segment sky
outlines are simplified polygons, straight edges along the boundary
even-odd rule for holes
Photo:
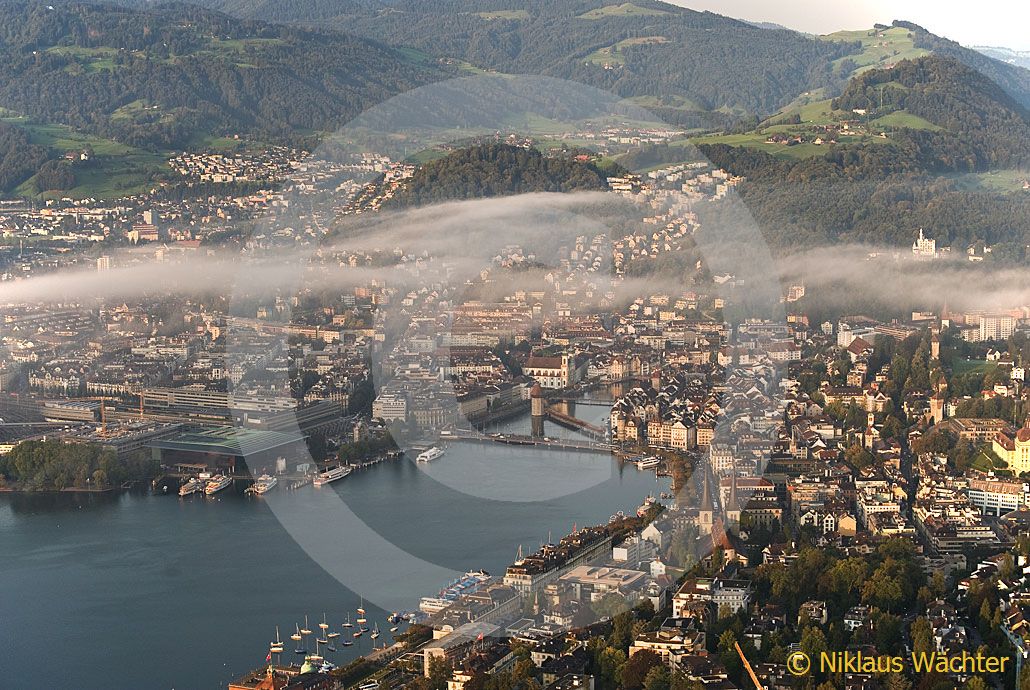
[[[824,34],[844,29],[858,29],[868,27],[877,22],[888,24],[895,19],[909,20],[926,28],[931,32],[954,40],[964,45],[997,46],[1020,50],[1030,50],[1030,3],[1025,0],[979,0],[974,3],[964,0],[852,0],[845,2],[828,2],[824,0],[781,0],[775,3],[768,0],[667,0],[679,5],[698,10],[706,10],[746,20],[770,22],[808,33]]]

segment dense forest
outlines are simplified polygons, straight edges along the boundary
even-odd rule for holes
[[[927,228],[940,246],[957,246],[961,250],[978,240],[991,244],[1010,241],[1022,246],[1030,242],[1030,195],[965,190],[946,178],[893,176],[882,180],[809,180],[801,183],[769,180],[743,183],[740,190],[742,197],[770,244],[782,247],[804,248],[809,246],[842,243],[906,246],[912,243],[918,228]]]
[[[772,246],[797,247],[843,242],[898,245],[910,244],[918,227],[932,228],[934,237],[945,247],[953,243],[965,246],[979,240],[992,244],[998,242],[1030,243],[1030,195],[967,189],[950,177],[931,174],[918,158],[903,157],[900,149],[882,144],[869,144],[802,161],[785,161],[753,149],[720,145],[698,147],[716,165],[747,178],[738,190]],[[935,158],[930,170],[948,172]]]
[[[10,483],[17,488],[28,491],[57,491],[74,488],[99,490],[120,487],[124,482],[152,478],[156,468],[155,464],[146,454],[119,460],[114,451],[95,444],[70,444],[55,440],[41,441],[25,441],[15,446],[13,450],[0,458],[0,482]]]
[[[852,79],[839,98],[833,101],[834,109],[849,111],[865,108],[871,117],[879,117],[898,110],[903,110],[920,117],[958,137],[976,155],[978,165],[1027,167],[1030,163],[1030,113],[995,83],[980,73],[950,58],[932,56],[914,60],[905,60],[888,69],[870,70]],[[942,148],[943,138],[922,132],[923,136],[916,145],[927,143],[938,149]]]
[[[998,84],[1025,107],[1030,108],[1030,71],[1017,65],[1010,64],[984,54],[979,51],[966,48],[952,40],[932,34],[919,25],[903,21],[893,21],[894,25],[909,29],[913,34],[915,47],[929,50],[938,55],[950,57],[983,74]]]
[[[171,4],[144,11],[101,5],[28,3],[4,3],[5,22],[0,27],[0,103],[43,122],[59,122],[140,147],[185,147],[208,134],[246,134],[258,137],[290,137],[313,130],[334,130],[359,112],[396,94],[445,75],[437,69],[417,65],[398,52],[368,40],[340,34],[238,20],[194,6]]]
[[[22,129],[4,122],[0,122],[0,190],[6,190],[32,176],[50,157],[46,148],[31,143],[28,134]]]
[[[661,115],[677,121],[688,111],[694,123],[718,122],[717,109],[724,108],[769,114],[804,91],[821,86],[839,85],[844,78],[832,68],[831,61],[858,49],[856,45],[820,41],[792,31],[763,29],[747,23],[651,0],[623,4],[612,0],[433,0],[353,0],[345,3],[319,0],[279,3],[266,0],[202,0],[202,4],[247,18],[331,26],[398,46],[411,46],[434,56],[454,58],[488,69],[517,74],[542,74],[575,80],[625,96],[679,96],[691,103],[680,110],[666,108]]]
[[[824,155],[799,159],[778,158],[759,150],[722,144],[698,146],[701,152],[717,166],[747,178],[739,191],[772,245],[793,247],[841,242],[902,245],[911,243],[916,227],[930,228],[941,245],[1010,242],[1024,246],[1030,239],[1030,198],[1025,194],[1007,194],[970,188],[958,182],[957,175],[1005,167],[1026,168],[1030,165],[1030,114],[990,80],[950,58],[930,56],[882,70],[872,70],[854,78],[833,105],[843,110],[871,109],[871,117],[900,108],[929,121],[940,129],[896,129],[888,140],[834,146]],[[658,159],[674,155],[670,149],[650,154]]]
[[[388,203],[387,207],[419,206],[451,200],[481,198],[535,192],[564,192],[608,189],[606,175],[591,163],[578,161],[567,157],[545,157],[539,150],[502,144],[479,144],[457,150],[444,157],[420,166],[415,173]]]
[[[720,117],[715,108],[735,105],[755,113],[769,113],[799,93],[823,86],[839,86],[848,70],[831,68],[828,61],[857,49],[854,45],[827,44],[772,25],[758,26],[651,0],[623,3],[617,0],[437,0],[296,0],[287,4],[270,0],[198,0],[199,4],[245,18],[337,28],[398,45],[412,45],[432,55],[452,57],[500,71],[545,74],[572,78],[628,96],[684,96],[711,119]],[[1025,106],[1030,107],[1030,72],[933,34],[910,22],[894,21],[894,25],[911,30],[916,47],[953,58],[991,78]],[[685,126],[698,121],[697,112],[667,107],[659,116]],[[126,4],[145,4],[146,0],[120,0]],[[655,43],[655,37],[667,39],[665,43]]]

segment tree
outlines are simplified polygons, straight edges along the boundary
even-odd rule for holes
[[[845,453],[845,461],[849,466],[858,471],[870,466],[876,461],[870,452],[860,445],[856,443],[851,445]]]
[[[654,667],[648,672],[643,685],[644,690],[671,690],[672,677],[668,668],[663,663]]]
[[[912,624],[910,630],[913,652],[917,654],[927,654],[933,651],[932,629],[928,620],[924,617],[920,616]]]
[[[827,644],[825,635],[821,629],[815,626],[811,626],[804,629],[801,634],[800,643],[801,648],[810,659],[819,659],[821,654],[827,650]]]
[[[610,639],[611,645],[618,649],[625,650],[629,647],[633,639],[633,631],[634,617],[631,611],[624,610],[613,618],[613,627]]]
[[[450,663],[445,659],[441,657],[432,657],[429,662],[429,670],[428,679],[432,690],[444,690],[447,686],[447,682],[452,677],[453,669]]]
[[[627,612],[628,603],[624,596],[616,592],[610,592],[599,601],[595,602],[590,605],[591,608],[599,618],[606,618],[615,619],[620,613]]]
[[[884,682],[884,686],[885,690],[909,690],[912,688],[912,684],[906,676],[900,673],[890,673],[885,675]]]
[[[596,662],[596,667],[601,680],[602,687],[614,687],[617,681],[619,680],[622,667],[626,662],[626,653],[620,649],[610,646],[605,646],[599,650]]]
[[[620,671],[621,687],[627,690],[639,690],[644,687],[645,680],[652,669],[662,665],[662,657],[656,652],[646,649],[637,652],[630,656]]]
[[[903,596],[903,588],[899,578],[899,572],[885,563],[880,565],[865,584],[863,588],[862,599],[864,603],[870,604],[887,610],[891,610],[902,602]]]
[[[720,660],[732,676],[736,676],[742,668],[742,665],[736,647],[737,638],[732,630],[727,629],[720,635],[717,647]]]

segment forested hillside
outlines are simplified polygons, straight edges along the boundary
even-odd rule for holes
[[[718,120],[720,107],[767,115],[799,94],[828,86],[833,93],[850,74],[847,57],[860,49],[857,44],[844,40],[819,41],[776,26],[763,27],[652,0],[622,3],[617,0],[436,0],[296,0],[287,4],[270,0],[197,0],[202,4],[241,17],[280,22],[337,27],[400,46],[414,46],[433,56],[453,58],[498,71],[547,74],[580,80],[631,97],[646,98],[648,106],[667,120],[696,124],[696,113],[704,111],[712,124]],[[894,21],[894,26],[910,31],[915,48],[951,57],[991,78],[1024,106],[1030,106],[1030,71],[990,57],[933,34],[912,22]],[[131,5],[145,0],[122,0]]]
[[[420,166],[415,173],[390,201],[388,207],[417,206],[451,200],[483,198],[534,192],[564,192],[608,189],[606,175],[590,163],[577,161],[566,157],[546,157],[537,150],[502,144],[479,144],[454,151],[444,157]]]
[[[316,130],[332,130],[367,107],[400,92],[442,76],[381,45],[348,35],[244,21],[192,6],[174,3],[143,11],[107,5],[26,3],[3,3],[4,22],[0,27],[0,105],[43,121],[63,123],[140,147],[185,147],[211,135],[243,134],[258,137],[292,138]]]
[[[31,143],[27,134],[24,130],[4,122],[0,121],[0,191],[8,189],[35,174],[50,157],[46,148]]]
[[[1030,107],[1030,71],[1023,66],[1007,63],[972,49],[966,48],[952,40],[932,34],[917,24],[903,21],[895,21],[894,25],[912,30],[916,46],[933,52],[938,55],[950,57],[983,74],[1003,88],[1025,107]]]
[[[866,120],[901,111],[931,123],[934,129],[897,127],[887,139],[871,138],[866,142],[831,146],[821,155],[797,158],[778,157],[754,148],[717,144],[698,147],[716,165],[747,178],[741,189],[743,197],[773,245],[794,246],[843,242],[902,245],[912,242],[913,228],[930,227],[941,244],[966,244],[979,240],[1026,245],[1030,238],[1030,196],[1024,192],[1000,193],[963,184],[962,179],[1002,166],[1025,170],[1030,169],[1030,114],[1000,87],[978,73],[950,58],[930,56],[881,70],[871,70],[855,78],[833,104],[842,111],[863,110]]]
[[[871,118],[886,116],[897,111],[904,110],[956,135],[976,153],[980,165],[1024,167],[1030,165],[1030,113],[1003,89],[982,74],[950,58],[929,57],[912,61],[903,61],[892,68],[865,72],[851,81],[840,97],[833,102],[833,108],[846,111],[865,110]]]
[[[397,46],[411,46],[433,56],[453,59],[500,72],[548,75],[572,79],[615,92],[622,96],[640,98],[668,121],[684,118],[696,126],[698,113],[707,112],[710,122],[720,119],[719,109],[771,113],[807,89],[842,83],[843,77],[830,63],[858,46],[820,41],[792,31],[766,29],[710,13],[702,13],[653,0],[622,3],[615,0],[397,0],[351,0],[344,2],[315,0],[281,3],[258,0],[202,0],[203,4],[245,17],[337,27]]]

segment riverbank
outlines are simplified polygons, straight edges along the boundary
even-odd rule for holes
[[[57,489],[25,489],[7,486],[0,486],[0,493],[15,494],[50,494],[71,493],[94,494],[104,494],[125,491],[130,489],[123,487],[96,488],[68,487]]]

